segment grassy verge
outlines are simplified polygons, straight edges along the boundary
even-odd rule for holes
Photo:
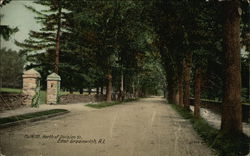
[[[45,104],[46,102],[46,91],[42,90],[40,92],[39,104]]]
[[[102,102],[94,104],[89,104],[85,105],[93,108],[98,108],[98,109],[106,107],[120,104],[125,104],[123,103],[139,100],[137,99],[127,99],[122,102],[117,101],[109,102]]]
[[[0,91],[4,93],[15,94],[20,94],[22,91],[22,89],[8,88],[0,88]]]
[[[0,125],[4,124],[11,123],[24,120],[29,119],[45,116],[54,114],[64,112],[68,112],[68,110],[62,109],[52,109],[54,110],[42,111],[33,113],[29,113],[21,115],[14,116],[2,118],[0,118]]]
[[[185,109],[177,105],[176,105],[171,104],[172,108],[176,110],[182,117],[189,120],[196,131],[206,143],[210,147],[211,147],[216,150],[216,153],[220,156],[241,156],[246,155],[248,154],[250,149],[249,150],[250,139],[249,137],[243,134],[236,135],[232,135],[222,134],[219,130],[214,128],[208,124],[208,122],[204,119],[203,118],[197,119],[193,116],[192,112]]]

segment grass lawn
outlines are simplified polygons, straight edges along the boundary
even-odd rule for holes
[[[39,104],[45,104],[46,102],[46,91],[42,91],[44,90],[40,91],[40,93]]]
[[[0,88],[0,92],[3,92],[13,94],[20,94],[22,91],[22,89],[8,88]]]

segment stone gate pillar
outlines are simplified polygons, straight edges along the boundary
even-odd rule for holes
[[[47,78],[47,104],[57,104],[59,99],[60,87],[60,83],[61,79],[60,76],[55,73],[50,74]]]
[[[38,106],[39,102],[40,88],[40,80],[41,76],[36,70],[32,69],[31,69],[24,72],[22,78],[23,76],[23,86],[22,93],[24,96],[22,103],[23,104],[29,106]]]

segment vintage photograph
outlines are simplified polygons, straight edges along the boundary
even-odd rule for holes
[[[250,156],[250,0],[245,0],[0,0],[0,156]]]

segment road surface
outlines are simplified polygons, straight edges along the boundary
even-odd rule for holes
[[[162,98],[157,97],[147,98],[137,101],[105,108],[101,109],[88,109],[83,105],[66,105],[69,109],[72,107],[71,112],[65,115],[56,117],[41,121],[0,130],[0,155],[13,156],[208,156],[213,155],[212,150],[207,147],[193,129],[189,121],[182,118],[172,109],[170,105],[166,104]]]

